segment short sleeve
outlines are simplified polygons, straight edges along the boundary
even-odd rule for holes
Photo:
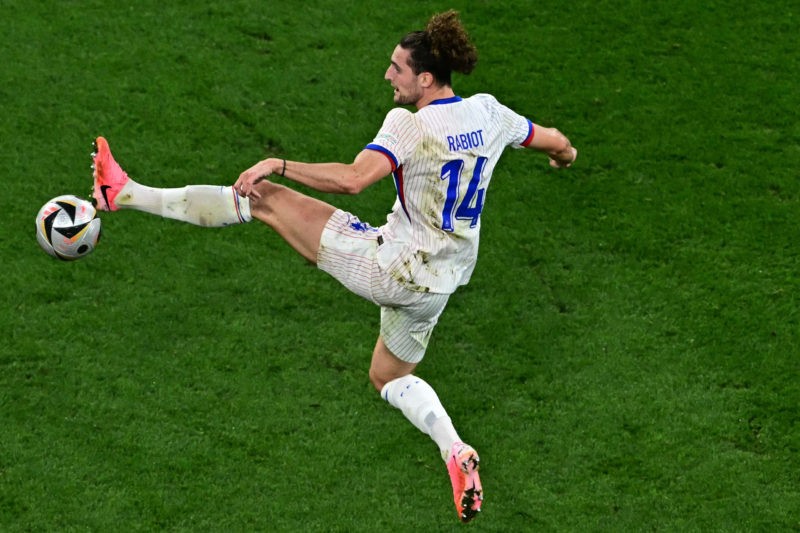
[[[501,104],[498,104],[501,110],[501,114],[503,122],[503,128],[507,135],[507,144],[514,148],[522,148],[527,146],[532,141],[534,134],[534,125],[532,121]]]
[[[503,132],[505,144],[514,148],[521,148],[525,147],[532,141],[534,134],[534,125],[532,121],[497,101],[494,96],[487,94],[479,94],[474,97],[483,101],[484,105],[491,110],[492,115],[499,118],[501,131]]]
[[[367,145],[364,149],[374,150],[384,154],[391,162],[393,171],[403,165],[404,161],[414,152],[421,139],[421,135],[413,113],[403,108],[394,108],[387,115],[382,126],[371,143]]]

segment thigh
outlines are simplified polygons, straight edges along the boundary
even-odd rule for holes
[[[250,201],[250,210],[252,216],[272,227],[284,240],[306,259],[316,264],[321,236],[327,222],[336,210],[334,206],[284,186],[264,180],[257,185],[261,198]]]

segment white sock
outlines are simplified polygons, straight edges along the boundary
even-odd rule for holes
[[[239,196],[231,186],[190,185],[185,187],[164,189],[148,187],[129,179],[114,201],[121,208],[129,208],[205,227],[218,227],[247,222],[252,219],[250,212],[249,199]]]
[[[418,429],[432,438],[439,448],[445,461],[453,444],[461,441],[448,415],[432,387],[423,380],[413,375],[408,375],[391,381],[384,386],[380,395],[393,406],[401,410],[407,419]]]

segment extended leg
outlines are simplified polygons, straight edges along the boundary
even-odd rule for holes
[[[335,210],[333,206],[283,186],[264,181],[256,185],[261,197],[252,201],[239,195],[229,186],[192,185],[180,188],[163,189],[146,186],[132,180],[113,158],[107,142],[103,137],[97,137],[93,156],[94,178],[93,197],[98,210],[115,211],[122,208],[133,209],[202,226],[216,227],[245,222],[256,218],[269,225],[306,259],[315,264],[321,235],[326,223]]]

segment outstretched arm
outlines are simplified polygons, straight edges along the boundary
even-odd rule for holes
[[[362,150],[351,164],[339,163],[306,163],[273,158],[266,159],[257,163],[242,173],[234,185],[235,190],[242,196],[260,197],[254,187],[259,182],[273,174],[277,174],[322,192],[349,194],[357,194],[370,185],[391,173],[391,163],[384,155],[372,150]]]
[[[571,166],[577,156],[577,149],[572,146],[568,138],[555,128],[547,128],[534,124],[534,137],[526,147],[546,153],[550,159],[550,165],[556,168],[565,168]]]

